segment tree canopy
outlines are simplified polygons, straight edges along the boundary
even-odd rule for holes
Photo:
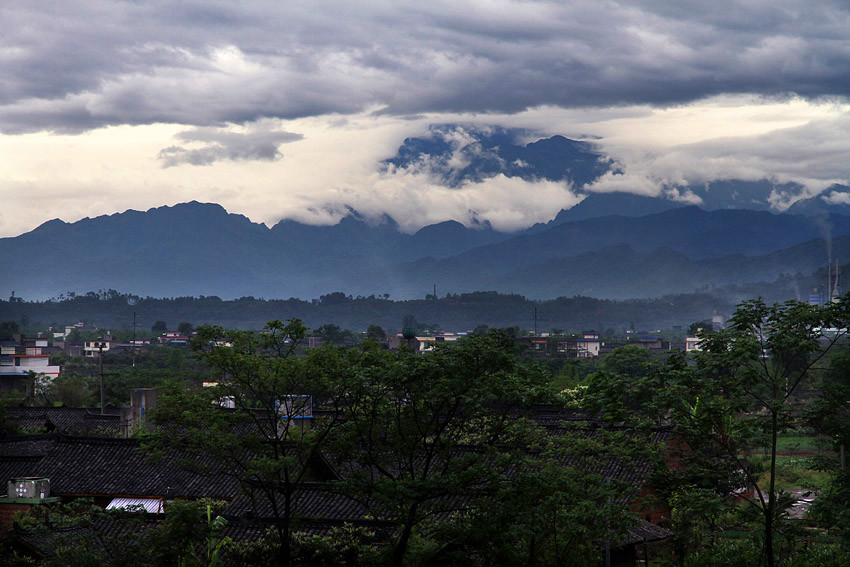
[[[778,436],[805,421],[795,395],[804,385],[813,383],[816,373],[822,370],[832,348],[846,342],[850,318],[850,295],[822,308],[795,301],[769,305],[760,300],[743,301],[729,322],[729,328],[702,334],[701,349],[689,359],[677,355],[649,367],[638,366],[627,376],[609,371],[591,376],[584,400],[585,406],[614,420],[642,425],[674,425],[688,448],[678,454],[678,468],[669,472],[670,493],[690,485],[712,489],[720,497],[729,496],[736,488],[747,487],[753,495],[748,499],[760,519],[762,564],[768,567],[775,565],[775,541],[789,502],[775,487]],[[768,463],[763,471],[752,456],[756,449],[767,451]]]

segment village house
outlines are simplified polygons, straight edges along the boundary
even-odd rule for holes
[[[29,380],[32,373],[52,378],[60,376],[61,368],[55,365],[50,365],[47,338],[29,338],[17,333],[12,339],[0,340],[0,392],[6,393],[21,389],[25,382]]]
[[[582,338],[574,338],[559,342],[558,351],[565,354],[570,358],[590,358],[599,356],[602,343],[598,333],[594,330],[582,332]]]

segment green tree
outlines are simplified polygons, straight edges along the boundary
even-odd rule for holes
[[[708,320],[703,320],[692,323],[688,328],[687,332],[688,336],[696,336],[698,332],[702,331],[705,332],[711,332],[714,330],[712,321]]]
[[[408,314],[403,315],[402,322],[402,329],[412,329],[416,330],[418,327],[418,322],[416,317],[412,314]]]
[[[194,327],[192,323],[186,322],[181,322],[178,326],[178,331],[180,335],[190,337],[194,331]]]
[[[709,537],[713,537],[719,521],[720,516],[724,510],[724,504],[715,490],[690,486],[685,486],[675,490],[669,500],[671,513],[671,527],[674,533],[673,540],[673,549],[681,565],[686,557],[699,552]]]
[[[342,329],[337,325],[328,323],[321,326],[314,330],[314,334],[320,337],[324,343],[339,345],[349,343],[353,343],[354,341],[351,331]]]
[[[634,379],[638,379],[645,376],[650,372],[653,360],[653,355],[649,350],[635,345],[629,345],[615,348],[612,352],[601,359],[601,366],[604,371],[612,374]]]
[[[624,533],[636,521],[625,502],[634,496],[634,487],[603,475],[602,471],[610,470],[613,458],[621,464],[633,462],[638,452],[645,458],[647,447],[627,437],[600,432],[589,436],[587,430],[546,439],[521,464],[494,496],[483,501],[476,507],[454,516],[445,528],[443,536],[451,545],[444,546],[444,550],[452,549],[462,557],[481,557],[484,565],[531,565],[546,566],[599,564],[600,550],[622,540]]]
[[[824,376],[820,394],[809,413],[809,420],[816,430],[830,439],[837,457],[821,457],[816,464],[817,468],[828,471],[831,476],[829,486],[820,493],[812,508],[814,515],[826,525],[837,529],[842,538],[842,545],[845,551],[850,552],[850,467],[848,467],[848,453],[850,449],[850,349],[844,348],[830,360],[829,367]]]
[[[839,302],[820,308],[793,301],[770,306],[757,299],[740,304],[727,329],[705,334],[701,352],[695,353],[693,365],[680,356],[671,357],[665,365],[637,380],[628,381],[601,374],[595,376],[585,401],[588,407],[603,412],[613,419],[656,425],[673,423],[692,451],[689,458],[705,465],[701,486],[713,486],[723,494],[733,487],[728,484],[723,486],[721,470],[726,467],[733,480],[736,476],[754,492],[751,502],[761,525],[762,563],[769,567],[775,565],[775,538],[784,512],[783,499],[776,488],[777,440],[780,434],[800,423],[801,416],[793,397],[801,385],[812,378],[832,347],[844,340],[850,323],[850,296],[844,296]],[[765,481],[760,483],[758,462],[750,457],[756,448],[765,449],[769,459],[763,473]],[[821,330],[831,326],[840,330],[825,336]],[[711,456],[713,463],[706,461],[703,456]]]
[[[151,331],[155,333],[160,333],[164,332],[168,330],[166,322],[163,320],[158,320],[151,326]]]
[[[58,503],[34,506],[28,513],[18,518],[18,525],[23,530],[46,538],[51,543],[52,553],[38,564],[47,567],[121,567],[128,565],[143,567],[156,567],[157,563],[148,544],[148,533],[139,529],[142,519],[139,515],[117,510],[106,511],[94,505],[87,499],[78,499],[67,504]]]
[[[482,335],[486,335],[489,331],[489,326],[485,324],[481,324],[477,326],[476,326],[474,330],[473,331],[474,334]]]
[[[26,532],[43,536],[49,541],[52,552],[39,565],[50,567],[123,567],[129,565],[144,567],[216,567],[221,565],[221,555],[230,538],[222,535],[226,520],[216,514],[226,503],[212,500],[177,500],[166,505],[164,519],[155,525],[146,522],[144,510],[104,510],[85,499],[79,499],[67,504],[56,503],[36,506],[18,519],[19,528]]]
[[[703,345],[703,353],[698,358],[698,368],[735,395],[721,398],[722,392],[715,391],[721,407],[727,410],[726,415],[739,416],[737,423],[719,424],[715,418],[709,421],[718,441],[730,456],[740,460],[740,454],[748,448],[747,432],[755,432],[757,437],[766,441],[769,458],[767,473],[767,486],[761,486],[744,462],[740,462],[756,494],[755,503],[763,521],[764,560],[767,567],[775,565],[774,541],[777,522],[782,512],[775,484],[778,436],[796,424],[799,419],[792,396],[812,374],[832,347],[843,340],[850,325],[850,294],[838,302],[821,308],[793,301],[769,306],[760,300],[747,301],[740,305],[731,319],[729,330],[710,334]],[[821,334],[824,327],[843,329],[827,337]]]
[[[355,465],[345,472],[342,487],[350,496],[363,500],[377,515],[399,526],[391,542],[391,564],[398,567],[404,563],[412,540],[430,536],[429,527],[437,515],[467,508],[494,496],[509,481],[507,473],[523,459],[537,429],[513,412],[533,401],[545,385],[546,378],[534,369],[520,365],[515,355],[500,346],[496,338],[475,336],[451,345],[441,345],[424,357],[405,349],[394,352],[363,352],[346,408],[346,418],[328,449],[353,458]]]
[[[342,350],[316,349],[303,359],[293,356],[306,331],[299,320],[291,320],[285,324],[279,321],[270,321],[262,333],[201,326],[194,340],[194,347],[200,357],[218,376],[218,386],[192,391],[176,383],[162,392],[155,418],[173,425],[179,433],[170,428],[157,429],[145,440],[144,447],[156,456],[174,447],[206,459],[186,459],[184,468],[203,474],[214,472],[233,476],[253,506],[257,518],[271,517],[279,546],[276,552],[278,565],[290,566],[293,518],[299,491],[311,472],[315,453],[339,421],[341,415],[340,394],[347,388],[333,384],[350,374],[343,371],[349,365]],[[320,394],[329,412],[314,416],[308,425],[303,417],[312,414],[312,399]],[[222,411],[220,404],[233,405],[239,411]],[[208,467],[210,455],[216,464]]]
[[[366,337],[371,338],[381,343],[386,341],[386,333],[382,327],[378,325],[369,325],[369,326],[366,332]]]
[[[226,506],[225,502],[203,499],[198,501],[188,500],[175,500],[165,506],[165,519],[147,536],[152,556],[156,558],[159,565],[177,565],[181,567],[217,567],[222,564],[223,552],[232,541],[230,537],[224,536],[223,532],[227,522],[219,513]]]
[[[83,378],[75,374],[67,375],[63,374],[52,381],[52,391],[57,401],[66,406],[83,407],[96,403],[91,393],[89,386]]]

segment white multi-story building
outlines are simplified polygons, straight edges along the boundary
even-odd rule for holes
[[[602,343],[598,333],[592,330],[583,332],[581,338],[575,338],[560,342],[558,346],[558,351],[567,354],[567,356],[577,358],[590,358],[599,356]]]
[[[14,339],[6,340],[0,340],[0,390],[7,391],[19,389],[22,378],[29,378],[31,372],[44,375],[50,378],[55,378],[60,375],[61,367],[50,365],[49,354],[45,352],[48,346],[48,340],[44,338],[27,338],[22,335],[16,335]]]

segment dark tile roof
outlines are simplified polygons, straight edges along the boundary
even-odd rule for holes
[[[13,436],[0,439],[0,457],[9,456],[43,457],[55,444],[59,436],[55,434],[46,434],[42,435],[33,435]]]
[[[18,476],[37,476],[51,479],[51,491],[54,495],[131,496],[211,497],[229,499],[235,497],[238,492],[238,485],[235,479],[224,474],[197,475],[178,467],[178,460],[186,456],[174,452],[167,455],[159,462],[153,462],[139,448],[138,441],[131,439],[89,438],[58,435],[46,436],[8,438],[0,441],[0,487],[11,478]],[[215,468],[216,462],[205,463]]]
[[[292,503],[295,517],[302,521],[313,523],[329,522],[333,523],[350,522],[355,523],[365,521],[369,512],[363,505],[348,497],[335,492],[326,484],[320,483],[301,483],[293,493]],[[272,517],[271,503],[263,499],[259,499],[255,508],[246,494],[240,494],[225,509],[224,514],[231,516],[244,516],[248,515],[266,518]],[[283,499],[282,494],[277,501],[281,510],[283,506]]]
[[[7,492],[7,484],[10,479],[32,476],[32,472],[40,461],[42,457],[36,456],[31,457],[25,456],[4,456],[0,458],[0,496],[5,496]]]
[[[105,414],[101,414],[99,409],[67,407],[62,407],[11,407],[6,409],[7,420],[18,425],[25,430],[50,432],[57,431],[67,434],[94,436],[103,436],[118,437],[120,429],[120,409],[109,407],[105,408]]]
[[[257,507],[252,506],[249,498],[240,492],[238,482],[210,457],[192,456],[193,460],[218,473],[203,475],[192,473],[180,467],[180,460],[191,456],[173,450],[156,463],[141,451],[137,440],[69,436],[57,434],[0,439],[0,491],[8,479],[17,476],[38,476],[50,479],[52,495],[162,497],[212,497],[231,501],[224,513],[233,518],[250,514],[264,518],[272,517],[269,503],[261,499]],[[368,514],[376,515],[361,503],[332,491],[328,484],[302,483],[297,492],[294,507],[296,516],[305,528],[320,530],[345,521],[368,524]],[[592,437],[611,430],[588,414],[550,406],[537,408],[529,415],[552,436],[568,434],[580,437]],[[580,457],[564,457],[564,465],[578,465],[609,480],[615,480],[631,486],[632,491],[644,487],[651,466],[648,459],[616,460],[591,456],[580,462]],[[75,419],[95,422],[103,416],[90,414],[83,408],[57,408]],[[670,432],[658,431],[647,435],[650,441],[663,442]],[[34,408],[15,408],[20,419],[37,414]],[[647,527],[644,532],[635,532],[641,541],[653,536]],[[477,452],[476,447],[459,447],[458,452]],[[344,472],[347,468],[344,463],[332,463],[335,469]],[[447,509],[455,509],[464,502],[447,502]],[[624,490],[624,504],[628,503],[628,490]],[[328,480],[321,475],[311,480]],[[621,430],[631,436],[639,433]]]
[[[560,408],[553,406],[535,407],[530,417],[543,428],[550,437],[556,437],[594,439],[610,433],[617,433],[652,444],[663,444],[669,441],[673,432],[668,429],[658,429],[647,432],[640,432],[632,429],[608,425],[586,411]],[[632,489],[639,490],[647,484],[652,465],[648,458],[637,457],[629,460],[617,459],[598,459],[588,467],[592,472],[599,474],[607,481],[618,481],[631,485]],[[565,466],[581,464],[580,457],[568,457],[562,459]]]
[[[668,538],[672,536],[673,532],[660,526],[641,519],[638,524],[629,528],[625,539],[620,545],[634,544],[646,541],[655,541]]]
[[[39,463],[33,476],[42,476],[51,480],[51,492],[57,494],[152,496],[233,498],[239,490],[235,479],[222,474],[203,476],[191,473],[178,467],[176,461],[183,456],[171,453],[160,462],[154,463],[139,448],[138,441],[130,439],[83,438],[61,437],[53,448]]]

